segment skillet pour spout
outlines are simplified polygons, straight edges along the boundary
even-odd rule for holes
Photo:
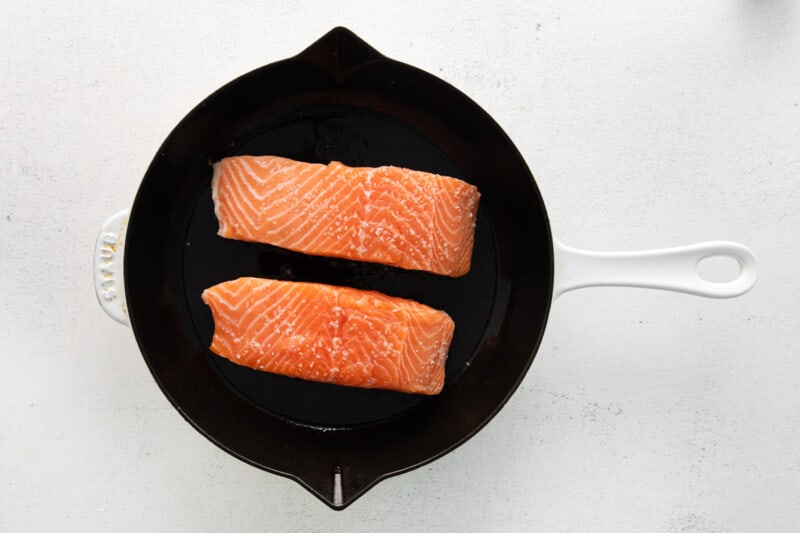
[[[254,466],[295,480],[333,509],[343,509],[382,479],[419,467],[451,451],[483,428],[513,394],[531,365],[543,336],[553,296],[584,286],[627,285],[683,291],[706,296],[727,297],[745,293],[755,282],[755,258],[746,247],[722,242],[664,251],[624,254],[581,252],[553,240],[545,205],[528,166],[508,136],[484,110],[456,88],[426,72],[385,57],[345,28],[335,28],[295,57],[261,67],[226,84],[190,111],[161,145],[142,180],[131,209],[114,215],[103,227],[95,248],[95,287],[100,304],[115,320],[130,324],[142,354],[159,387],[181,415],[216,446]],[[458,279],[352,261],[308,256],[275,247],[220,238],[211,195],[212,163],[228,156],[270,154],[308,162],[340,161],[348,166],[402,166],[456,177],[477,186],[481,193],[471,271]],[[373,290],[415,300],[448,313],[457,325],[448,356],[444,390],[437,396],[410,395],[391,391],[357,389],[293,379],[241,367],[208,351],[215,323],[200,296],[204,288],[243,276],[317,282]],[[696,280],[696,261],[713,254],[734,256],[743,271],[730,285],[715,286]]]

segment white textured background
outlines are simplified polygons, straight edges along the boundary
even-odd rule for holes
[[[127,2],[106,6],[28,1],[0,5],[0,295],[0,531],[437,531],[800,531],[800,281],[800,8],[794,0],[536,2],[395,2],[389,3],[229,2],[227,6],[188,2],[164,8],[161,2]],[[760,259],[760,282],[749,295],[723,302],[647,290],[593,289],[568,294],[557,302],[536,363],[508,405],[481,433],[453,453],[419,470],[382,482],[344,512],[334,513],[291,481],[262,472],[228,456],[193,430],[168,404],[148,372],[130,331],[110,321],[97,306],[91,284],[91,254],[96,234],[105,217],[130,204],[147,165],[165,136],[190,108],[225,82],[256,67],[295,54],[337,24],[347,26],[386,55],[424,68],[463,89],[500,122],[526,157],[546,198],[555,233],[571,246],[617,250],[670,246],[711,239],[734,239],[752,247]]]

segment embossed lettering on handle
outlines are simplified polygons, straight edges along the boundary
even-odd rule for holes
[[[97,299],[105,312],[115,320],[129,326],[129,320],[125,303],[125,295],[123,269],[124,247],[125,234],[130,210],[126,209],[110,217],[103,226],[97,238],[94,257],[94,281]]]

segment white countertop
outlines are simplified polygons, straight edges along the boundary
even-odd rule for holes
[[[308,2],[234,2],[228,7],[187,2],[167,9],[158,2],[122,3],[113,8],[32,1],[6,6],[0,19],[0,173],[4,185],[0,200],[0,347],[4,355],[0,388],[0,530],[7,531],[703,531],[796,531],[800,524],[800,152],[800,8],[794,0],[563,3],[554,0],[512,3],[412,2],[326,7]],[[569,293],[557,301],[533,368],[502,412],[472,440],[434,463],[379,484],[343,512],[335,513],[292,481],[263,472],[227,455],[190,427],[165,399],[147,370],[130,330],[109,320],[97,305],[91,284],[93,242],[104,218],[131,203],[146,167],[165,136],[192,106],[227,81],[258,66],[293,55],[338,24],[346,26],[386,55],[420,67],[456,85],[483,106],[503,126],[526,158],[546,199],[555,234],[571,246],[612,250],[643,249],[725,238],[749,245],[759,257],[759,281],[753,292],[733,300],[712,300],[661,291],[602,288]]]

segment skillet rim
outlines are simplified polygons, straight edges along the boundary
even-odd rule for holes
[[[173,406],[197,431],[226,452],[251,465],[296,481],[333,509],[343,509],[380,481],[389,477],[409,471],[434,461],[453,450],[471,438],[487,425],[505,405],[524,379],[537,353],[546,329],[552,300],[554,271],[554,257],[552,233],[544,201],[527,164],[512,141],[490,115],[475,102],[455,87],[431,74],[409,65],[385,57],[375,51],[351,32],[343,28],[335,28],[299,54],[290,58],[268,64],[237,77],[216,90],[193,108],[186,115],[173,129],[159,148],[142,179],[143,185],[151,172],[159,163],[159,155],[169,148],[169,143],[199,111],[206,107],[217,95],[248,80],[258,73],[275,66],[297,61],[307,61],[309,57],[331,47],[342,49],[343,42],[350,46],[356,45],[362,47],[371,61],[387,61],[413,71],[419,75],[433,80],[464,100],[478,113],[486,124],[492,126],[527,172],[534,195],[533,199],[540,210],[544,226],[543,231],[548,237],[546,259],[548,263],[549,279],[545,280],[548,293],[543,311],[542,325],[531,339],[533,349],[511,386],[504,392],[500,401],[481,419],[459,438],[419,461],[372,476],[368,482],[360,484],[355,492],[347,494],[342,502],[335,502],[320,490],[320,483],[312,482],[305,475],[264,464],[248,456],[233,446],[216,437],[185,411],[167,386],[147,353],[137,322],[136,305],[129,307],[131,326],[141,353],[158,386]],[[134,227],[143,192],[141,184],[134,200],[129,221],[129,228]],[[126,279],[133,259],[126,253],[123,260]],[[125,287],[127,302],[134,302],[131,285],[127,282]]]

